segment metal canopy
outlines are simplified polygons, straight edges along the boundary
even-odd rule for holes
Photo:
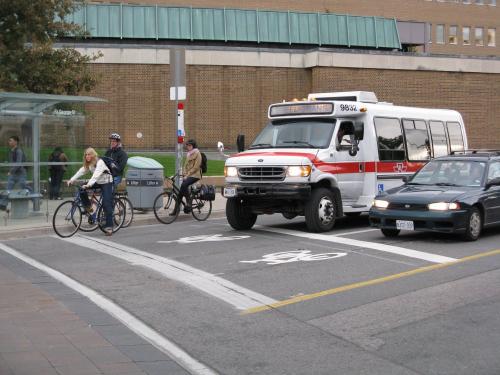
[[[22,93],[12,92],[0,92],[0,114],[11,114],[28,116],[41,115],[44,110],[59,103],[78,103],[101,102],[106,102],[106,100],[100,98],[85,96],[53,95],[47,94]]]
[[[62,103],[79,103],[108,102],[104,99],[94,97],[82,96],[56,95],[27,93],[7,92],[0,92],[0,115],[32,117],[32,142],[33,162],[20,163],[20,165],[33,167],[33,193],[40,193],[40,136],[41,118],[46,115],[42,112],[52,106]],[[38,212],[40,208],[39,199],[35,199],[34,210]],[[4,163],[4,166],[11,166],[11,163]]]

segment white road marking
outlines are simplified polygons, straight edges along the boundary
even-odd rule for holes
[[[254,228],[259,230],[276,233],[312,239],[336,243],[346,244],[345,245],[367,248],[399,255],[423,260],[435,263],[447,263],[456,261],[458,259],[430,253],[399,247],[379,243],[363,241],[335,236],[315,233],[309,233],[292,230],[260,226],[255,226]]]
[[[261,259],[254,260],[248,261],[240,261],[240,263],[251,263],[255,264],[261,262],[265,263],[269,265],[273,265],[284,264],[293,262],[306,261],[306,262],[311,261],[325,260],[337,258],[342,257],[348,254],[343,252],[335,253],[324,253],[312,254],[311,250],[302,249],[304,250],[287,251],[274,253],[263,255]]]
[[[244,310],[254,307],[270,304],[276,302],[276,300],[242,287],[229,281],[206,272],[176,261],[124,245],[102,239],[98,239],[80,235],[69,238],[64,238],[54,237],[67,242],[112,256],[123,260],[133,265],[139,265],[156,271],[168,278],[174,280],[181,282],[217,298],[231,305],[240,310]]]
[[[4,244],[0,243],[0,249],[34,267],[46,273],[53,278],[80,294],[86,297],[102,309],[120,321],[132,331],[166,354],[184,368],[193,374],[202,375],[216,375],[216,373],[205,365],[192,357],[186,352],[130,313],[104,296],[86,286],[54,269],[49,267],[26,255]]]
[[[172,243],[176,242],[180,244],[185,244],[201,242],[209,242],[226,241],[244,239],[251,237],[247,235],[235,236],[223,236],[223,234],[209,234],[207,235],[202,235],[187,237],[182,237],[177,240],[163,241],[156,241],[159,243]]]
[[[378,231],[380,229],[364,229],[366,230],[361,230],[348,232],[340,233],[336,233],[335,236],[345,236],[349,235],[362,233],[374,231]]]

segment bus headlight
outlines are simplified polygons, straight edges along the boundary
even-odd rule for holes
[[[445,202],[438,202],[434,203],[428,204],[428,209],[430,210],[443,211],[452,210],[456,210],[460,208],[460,207],[459,203],[453,202],[449,203]]]
[[[311,166],[306,165],[308,166],[289,166],[287,169],[287,176],[292,177],[306,177],[310,175],[311,171]]]
[[[224,176],[227,177],[235,177],[238,175],[238,171],[236,167],[230,167],[232,166],[226,167],[225,165],[224,170]]]
[[[377,208],[381,208],[384,209],[388,207],[389,206],[389,202],[384,200],[376,199],[373,202],[373,206]]]

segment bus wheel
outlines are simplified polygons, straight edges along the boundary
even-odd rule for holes
[[[241,200],[237,198],[227,199],[226,206],[226,215],[228,222],[233,229],[240,230],[247,230],[252,228],[256,221],[257,215],[250,212],[250,210],[244,206]]]
[[[325,188],[318,188],[313,190],[310,198],[305,207],[305,217],[308,230],[312,232],[323,232],[331,230],[335,223],[337,211],[336,204],[333,192]]]

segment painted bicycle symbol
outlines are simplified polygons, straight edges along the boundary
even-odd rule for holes
[[[296,250],[294,251],[289,251],[273,253],[265,255],[261,259],[246,261],[239,261],[242,263],[257,263],[261,262],[265,263],[269,265],[275,265],[294,262],[303,261],[315,261],[331,259],[342,257],[348,254],[346,253],[326,253],[312,254],[310,250]]]
[[[214,234],[212,235],[203,235],[179,238],[178,240],[164,241],[158,241],[158,243],[172,243],[176,242],[180,244],[184,244],[202,242],[207,242],[226,241],[242,239],[251,237],[246,235],[236,236],[229,236],[225,237],[221,234]]]

